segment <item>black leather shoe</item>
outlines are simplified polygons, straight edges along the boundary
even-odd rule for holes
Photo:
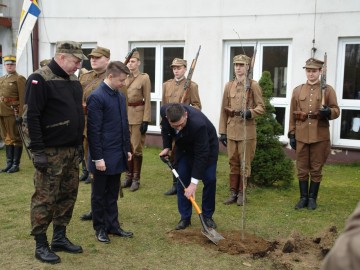
[[[212,218],[205,218],[204,220],[208,228],[216,229],[217,225],[216,224]]]
[[[133,233],[131,232],[124,231],[120,226],[118,229],[114,229],[108,232],[110,234],[112,234],[120,237],[131,238],[133,237]]]
[[[164,193],[164,195],[170,196],[172,195],[176,195],[177,193],[177,187],[175,183],[169,190]]]
[[[87,213],[82,215],[81,217],[80,215],[80,219],[84,221],[88,221],[92,220],[92,211],[91,211]]]
[[[109,243],[110,241],[110,240],[107,234],[104,229],[99,229],[101,230],[96,231],[95,235],[96,235],[97,240],[103,243]]]
[[[187,219],[182,219],[182,221],[181,219],[177,225],[176,225],[175,229],[178,230],[182,230],[189,226],[190,224],[191,226],[191,221]]]
[[[89,175],[84,182],[86,184],[90,184],[91,182],[91,178]]]

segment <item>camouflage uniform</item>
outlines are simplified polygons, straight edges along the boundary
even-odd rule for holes
[[[0,171],[9,173],[18,171],[22,152],[22,142],[18,131],[14,109],[14,107],[20,118],[22,114],[24,102],[25,78],[17,73],[14,68],[14,72],[1,77],[0,80],[0,126],[1,136],[4,141],[6,149],[6,156],[7,164],[5,168]],[[15,56],[4,56],[5,64],[15,65],[16,61]]]
[[[82,139],[84,127],[84,115],[82,105],[82,89],[77,77],[69,71],[76,67],[80,67],[80,59],[88,59],[82,54],[81,44],[71,41],[65,41],[56,43],[56,55],[50,63],[30,75],[26,84],[26,95],[25,99],[27,107],[26,116],[30,140],[30,146],[33,156],[33,161],[35,169],[34,180],[35,191],[31,199],[30,215],[32,228],[31,233],[35,238],[36,242],[35,257],[41,261],[49,263],[57,263],[61,260],[53,251],[64,251],[72,253],[82,253],[82,248],[70,242],[66,235],[66,227],[70,222],[77,196],[79,180],[79,164],[82,154]],[[53,236],[50,250],[47,240],[46,231],[51,222],[53,223]]]
[[[264,105],[261,88],[256,81],[251,80],[249,90],[244,91],[245,85],[245,81],[239,81],[235,79],[226,84],[224,90],[220,116],[219,133],[227,135],[227,149],[230,167],[230,190],[231,194],[229,199],[224,203],[227,204],[234,202],[237,193],[239,199],[238,204],[242,203],[241,199],[244,185],[241,168],[242,159],[245,159],[245,177],[249,177],[251,173],[251,163],[254,157],[256,148],[256,126],[255,117],[264,113]],[[234,57],[234,64],[241,64],[248,65],[250,62],[250,58],[244,55],[239,55]],[[240,113],[250,109],[251,114],[250,118],[246,119]],[[235,112],[230,115],[229,110]],[[244,155],[244,147],[246,151]]]

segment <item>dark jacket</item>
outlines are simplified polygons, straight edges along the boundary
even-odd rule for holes
[[[166,117],[166,108],[170,105],[168,104],[161,107],[160,113],[162,118],[161,125],[162,129],[161,130],[163,141],[163,147],[172,149],[172,141],[174,138],[176,147],[175,156],[175,160],[180,160],[185,155],[189,156],[193,158],[193,163],[191,177],[198,179],[203,179],[204,173],[207,166],[215,164],[217,162],[219,149],[217,133],[215,127],[205,115],[200,111],[188,105],[183,105],[188,114],[186,125],[178,134],[175,133],[175,129],[172,129]]]
[[[87,100],[87,109],[88,113],[87,124],[87,133],[89,145],[89,168],[92,173],[110,175],[118,174],[125,171],[127,163],[127,153],[130,152],[130,142],[126,104],[126,98],[122,93],[116,90],[112,90],[106,83],[102,82],[97,89],[93,91]],[[94,160],[99,160],[104,159],[106,167],[106,171],[103,172],[96,170]]]
[[[26,83],[26,88],[25,102],[27,105],[27,118],[29,134],[31,142],[29,147],[34,151],[42,150],[46,147],[76,146],[82,144],[82,139],[84,127],[84,115],[82,107],[82,88],[75,74],[70,76],[53,60],[48,64],[50,65],[41,68],[29,76]]]

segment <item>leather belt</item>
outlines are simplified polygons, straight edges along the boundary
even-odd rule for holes
[[[309,119],[318,119],[318,115],[316,114],[308,114],[307,117]]]
[[[0,97],[0,101],[3,102],[10,102],[19,101],[19,98],[17,97],[2,97],[4,96]]]
[[[132,106],[133,107],[145,105],[145,102],[143,101],[140,101],[136,102],[128,102],[128,106]]]
[[[234,116],[243,116],[243,112],[241,111],[234,111]]]

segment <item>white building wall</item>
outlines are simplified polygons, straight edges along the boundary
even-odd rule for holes
[[[212,121],[218,127],[220,104],[224,85],[227,80],[224,76],[224,45],[225,41],[237,41],[238,37],[234,31],[238,32],[243,42],[259,40],[291,40],[288,75],[291,79],[285,103],[289,101],[292,89],[299,84],[305,82],[305,74],[302,68],[306,59],[311,56],[312,41],[314,37],[314,24],[315,20],[315,37],[316,57],[322,59],[326,51],[328,56],[328,64],[327,83],[336,86],[339,37],[360,37],[360,0],[301,0],[297,1],[285,0],[266,1],[258,0],[249,1],[239,0],[186,0],[181,2],[172,0],[140,0],[136,1],[110,0],[97,1],[93,0],[71,0],[52,1],[38,0],[42,11],[39,20],[39,36],[40,60],[53,56],[54,49],[53,44],[59,40],[74,40],[89,44],[104,46],[111,49],[112,60],[123,60],[130,48],[131,42],[172,41],[183,41],[185,45],[184,58],[191,62],[200,44],[202,47],[193,78],[198,83],[203,105],[203,111]],[[26,64],[28,57],[24,56],[17,69],[26,75],[32,72],[30,65]],[[23,0],[12,0],[10,4],[21,4]],[[259,80],[260,69],[255,75],[254,79]]]

